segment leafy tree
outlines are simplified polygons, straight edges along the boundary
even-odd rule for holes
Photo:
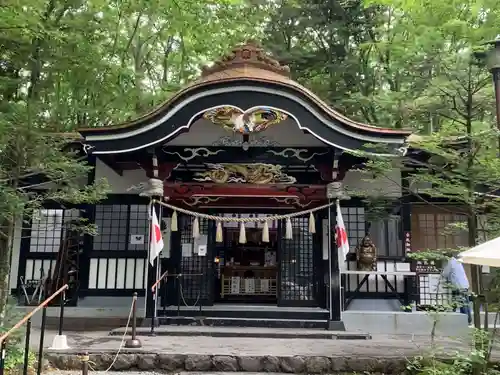
[[[264,29],[258,27],[263,22],[266,5],[255,7],[243,1],[231,0],[184,1],[104,0],[77,1],[39,0],[16,1],[6,0],[0,7],[0,316],[2,316],[8,291],[10,253],[14,224],[20,216],[40,206],[43,202],[54,201],[66,204],[93,203],[103,198],[107,190],[106,181],[97,181],[93,186],[85,186],[85,177],[90,169],[83,157],[72,150],[71,144],[78,143],[78,135],[73,132],[80,127],[103,126],[139,116],[166,99],[199,72],[200,66],[245,39],[259,37]]]
[[[353,99],[353,95],[363,89],[360,77],[366,74],[368,61],[364,57],[361,46],[370,41],[380,18],[375,7],[365,8],[360,0],[340,1],[334,0],[326,2],[319,1],[283,0],[277,3],[275,13],[266,27],[267,33],[265,45],[286,64],[290,65],[292,72],[297,80],[306,86],[331,105],[347,115],[367,121],[366,105]]]
[[[429,158],[369,161],[368,167],[381,173],[395,166],[401,168],[410,161],[415,170],[410,179],[411,188],[406,192],[425,200],[425,197],[441,197],[461,205],[467,218],[468,245],[473,246],[478,242],[477,217],[482,214],[488,235],[498,234],[499,229],[496,218],[500,207],[499,200],[491,196],[499,190],[500,162],[498,155],[498,134],[496,130],[493,111],[494,106],[489,74],[474,57],[474,48],[485,40],[494,38],[497,32],[495,25],[500,21],[500,12],[492,1],[472,0],[460,2],[446,1],[441,3],[405,0],[394,2],[374,0],[367,4],[383,6],[394,15],[393,27],[387,28],[391,38],[399,39],[401,43],[375,43],[376,47],[390,52],[392,56],[392,65],[397,67],[400,92],[393,91],[391,85],[380,85],[376,95],[393,105],[392,117],[400,120],[400,126],[410,127],[426,136],[413,138],[411,146],[424,152]],[[479,294],[479,281],[478,267],[472,267],[472,287],[474,293]],[[475,325],[479,327],[479,306],[475,303]]]

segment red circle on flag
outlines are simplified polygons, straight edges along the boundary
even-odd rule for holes
[[[347,243],[347,234],[345,228],[337,228],[337,246],[340,247],[344,244]]]
[[[158,243],[160,241],[161,237],[161,231],[159,225],[155,225],[155,242]]]

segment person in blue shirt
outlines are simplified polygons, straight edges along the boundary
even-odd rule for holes
[[[453,290],[454,302],[459,306],[460,312],[467,315],[469,324],[471,325],[472,319],[468,289],[469,291],[469,283],[463,264],[457,260],[455,256],[452,255],[444,267],[442,272],[442,276],[449,284]]]

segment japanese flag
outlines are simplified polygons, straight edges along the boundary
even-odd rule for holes
[[[154,265],[154,260],[158,257],[164,246],[161,230],[155,210],[153,210],[151,225],[151,229],[150,252],[149,256],[151,265]]]
[[[348,241],[347,234],[342,215],[340,205],[337,199],[336,206],[337,215],[336,218],[336,238],[337,246],[339,253],[339,261],[344,262],[346,261],[347,253],[348,255],[350,249]]]

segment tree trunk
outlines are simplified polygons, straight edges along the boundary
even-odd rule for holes
[[[1,227],[5,228],[4,234],[0,235],[0,326],[3,326],[8,298],[10,294],[10,286],[9,284],[11,264],[11,258],[14,229],[14,223],[10,220],[5,219],[1,226]]]

